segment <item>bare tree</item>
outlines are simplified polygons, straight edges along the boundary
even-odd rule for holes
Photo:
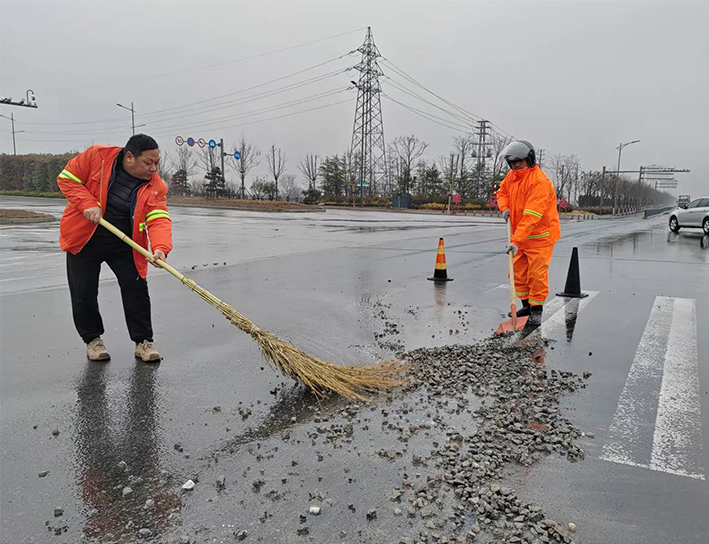
[[[308,189],[312,189],[316,187],[317,179],[319,175],[319,167],[320,157],[316,154],[306,154],[305,158],[301,162],[298,166],[299,171],[305,176],[308,181]]]
[[[260,200],[264,197],[265,193],[265,187],[268,183],[266,178],[258,176],[253,182],[251,186],[251,190],[252,196],[255,200]]]
[[[511,142],[511,138],[497,133],[493,133],[492,140],[492,148],[493,160],[492,173],[493,185],[496,187],[503,178],[503,174],[509,168],[506,162],[500,155],[503,149]]]
[[[457,166],[458,170],[457,177],[459,181],[459,190],[462,195],[469,196],[472,192],[469,186],[471,181],[468,166],[467,158],[474,156],[473,152],[475,148],[474,140],[472,135],[467,134],[462,136],[458,136],[454,138],[454,151],[458,156]]]
[[[300,200],[302,193],[302,187],[297,184],[295,175],[291,174],[283,174],[281,178],[281,191],[283,195],[287,201],[296,201]]]
[[[446,192],[448,193],[452,192],[456,182],[459,169],[459,162],[460,158],[458,154],[452,152],[447,156],[440,156],[438,160],[438,167],[441,172],[446,183]]]
[[[401,177],[399,181],[400,190],[405,193],[410,192],[410,187],[412,180],[412,173],[414,165],[419,158],[423,155],[428,145],[413,135],[398,136],[393,142],[393,147],[395,152],[399,158],[401,167]]]
[[[580,164],[580,160],[575,154],[569,155],[560,154],[556,155],[550,154],[548,163],[550,166],[549,170],[554,173],[553,176],[558,199],[566,197],[570,201],[572,191],[578,179],[578,169]]]
[[[193,175],[196,165],[196,159],[192,155],[192,151],[190,147],[178,147],[176,154],[175,165],[178,170],[184,170],[188,176]]]
[[[278,180],[285,170],[285,167],[287,160],[285,155],[281,149],[272,144],[270,149],[266,157],[269,171],[274,180],[275,186],[275,198],[278,199],[279,192],[278,187]]]
[[[204,169],[207,173],[212,171],[215,167],[216,161],[214,150],[208,148],[204,148],[197,154],[197,158],[196,163],[200,168]]]
[[[342,155],[342,165],[344,180],[344,188],[345,196],[351,195],[352,191],[357,191],[356,182],[359,176],[360,165],[359,154],[358,152],[354,152],[350,149],[346,149]],[[368,189],[368,193],[372,194],[374,187],[374,180],[372,180],[372,185]]]
[[[169,150],[165,150],[160,153],[160,158],[158,168],[158,175],[164,180],[169,180],[171,176],[175,170],[175,162],[172,155]]]
[[[239,190],[239,198],[245,198],[246,191],[245,188],[245,181],[246,177],[253,168],[257,167],[260,163],[260,158],[261,154],[253,142],[247,140],[242,131],[239,141],[233,148],[232,153],[238,150],[241,155],[239,160],[234,162],[229,161],[229,166],[237,174],[241,181],[241,186]]]

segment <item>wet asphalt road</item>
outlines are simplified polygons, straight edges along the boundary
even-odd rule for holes
[[[401,448],[392,437],[378,431],[386,418],[379,406],[361,408],[359,431],[346,447],[312,445],[310,434],[324,422],[334,426],[346,404],[333,399],[322,404],[262,363],[256,344],[165,272],[151,270],[150,283],[157,346],[165,360],[157,367],[135,362],[123,320],[118,289],[106,269],[100,299],[112,361],[105,365],[89,364],[71,320],[63,257],[57,242],[58,223],[0,227],[0,397],[0,509],[2,542],[78,542],[89,535],[99,542],[138,542],[137,527],[150,527],[159,542],[184,534],[199,542],[232,542],[240,529],[267,542],[300,542],[298,516],[312,504],[322,504],[324,514],[309,521],[314,542],[397,542],[402,533],[388,496],[407,470],[423,477],[434,468],[412,468],[405,458],[387,462],[375,454],[383,448]],[[578,524],[576,543],[705,543],[709,538],[706,522],[709,416],[709,257],[698,231],[667,237],[666,215],[648,220],[632,218],[563,224],[550,271],[551,294],[543,337],[551,341],[545,355],[548,368],[592,373],[586,388],[563,399],[567,417],[593,438],[583,438],[585,460],[575,463],[551,456],[527,469],[509,473],[508,483],[523,499],[541,504],[550,518]],[[497,219],[348,211],[280,215],[220,210],[172,208],[176,244],[169,263],[261,325],[319,358],[346,363],[373,362],[410,349],[474,342],[489,336],[507,311],[503,223]],[[580,302],[551,298],[564,287],[571,248],[579,247],[582,288],[592,295]],[[442,287],[430,283],[439,235],[444,237],[451,281]],[[61,205],[50,200],[2,198],[0,206],[61,214]],[[409,445],[408,455],[440,438],[443,430],[434,428]],[[423,408],[410,410],[413,421],[428,421],[432,416]],[[184,495],[179,488],[189,478],[199,480],[194,491]],[[369,508],[379,509],[376,522],[364,519]],[[224,474],[227,485],[220,493],[213,482]],[[256,494],[252,482],[261,479],[267,483]],[[681,356],[664,355],[671,345]],[[157,506],[143,508],[150,497]],[[126,485],[134,492],[123,498]]]

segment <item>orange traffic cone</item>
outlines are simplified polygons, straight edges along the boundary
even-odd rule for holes
[[[445,253],[444,242],[443,238],[440,238],[439,241],[438,249],[433,278],[432,276],[427,279],[438,282],[451,281],[454,279],[447,277],[447,270]]]

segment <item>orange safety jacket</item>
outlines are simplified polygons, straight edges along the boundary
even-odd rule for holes
[[[554,243],[560,239],[559,215],[556,207],[557,201],[554,186],[537,164],[533,167],[519,170],[510,170],[500,185],[497,195],[499,211],[510,210],[510,219],[513,233],[511,243],[516,245],[520,248],[529,247],[536,247]]]
[[[60,222],[60,249],[75,254],[79,253],[100,225],[88,221],[82,213],[89,208],[100,207],[104,216],[109,187],[114,178],[117,158],[123,148],[98,145],[94,145],[70,160],[57,178],[58,186],[68,201]],[[172,248],[171,222],[167,208],[166,199],[168,186],[155,172],[151,179],[137,191],[133,205],[132,226],[132,239],[147,249],[149,240],[152,251],[161,250],[167,255]],[[149,261],[133,249],[134,262],[141,277],[146,278]]]

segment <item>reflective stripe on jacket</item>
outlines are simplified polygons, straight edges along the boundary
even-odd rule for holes
[[[499,210],[510,209],[510,218],[513,234],[511,242],[521,248],[533,245],[553,244],[560,239],[559,215],[556,206],[557,201],[554,186],[537,164],[533,167],[519,170],[510,170],[500,185],[497,195]]]
[[[104,215],[109,185],[114,175],[117,157],[123,148],[95,145],[70,160],[57,178],[59,188],[69,201],[60,221],[60,249],[76,255],[93,235],[98,225],[87,220],[82,213],[87,209],[99,206]],[[145,248],[150,247],[151,251],[161,250],[167,255],[172,249],[171,223],[166,202],[166,198],[168,187],[156,172],[147,183],[139,188],[133,208],[132,227],[132,239]],[[133,254],[137,269],[142,278],[147,276],[148,260],[134,249]]]

